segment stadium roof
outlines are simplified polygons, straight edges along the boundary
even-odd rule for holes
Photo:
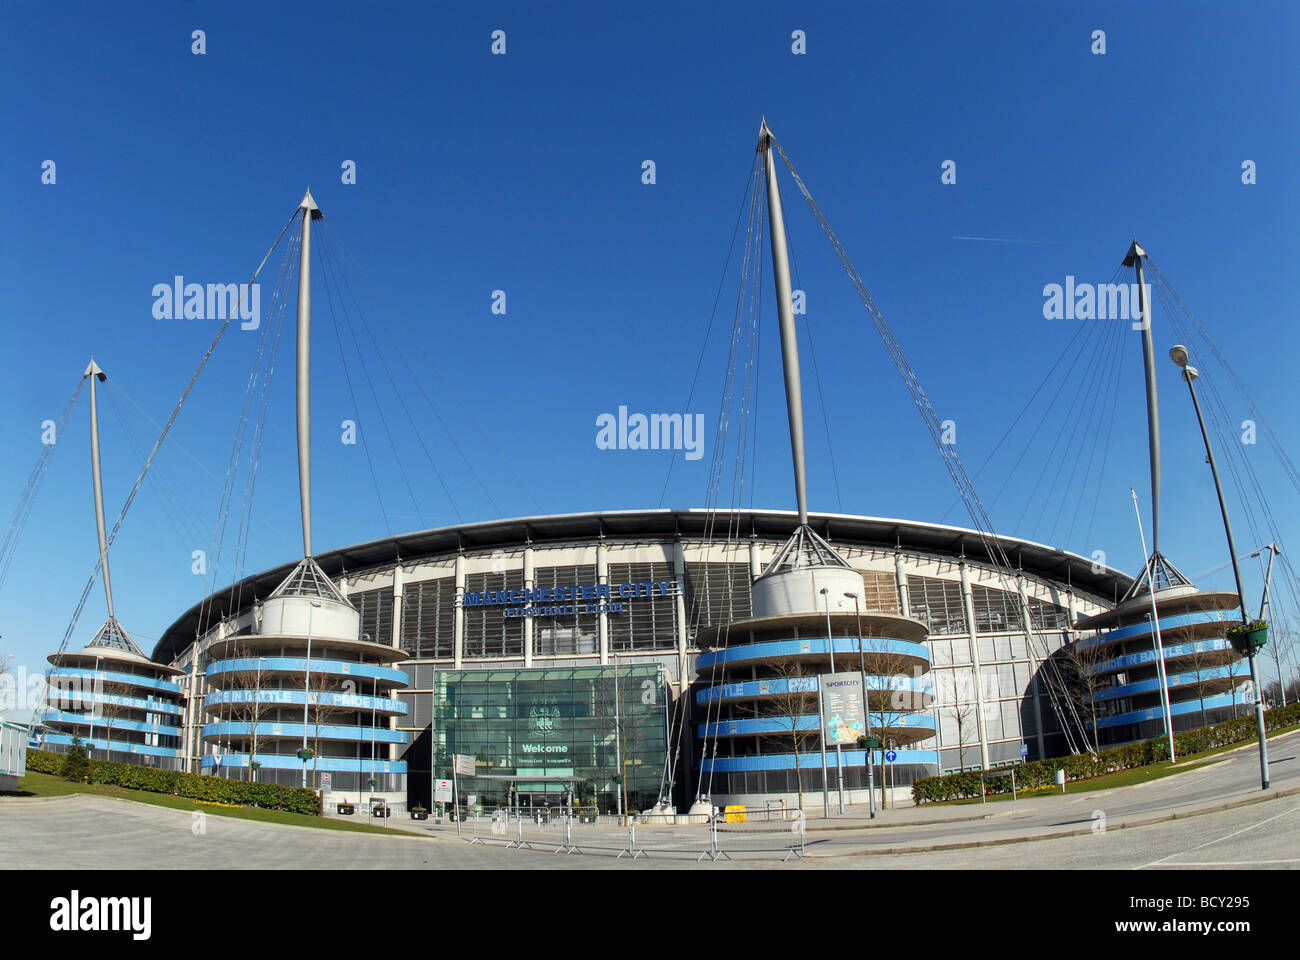
[[[391,564],[398,559],[415,563],[427,556],[512,546],[527,542],[538,544],[626,537],[702,538],[711,534],[715,543],[727,540],[729,522],[737,537],[785,540],[798,528],[798,516],[795,511],[759,510],[723,511],[666,509],[595,512],[504,519],[443,527],[366,542],[314,555],[321,569],[334,579]],[[834,514],[809,514],[809,525],[831,543],[867,544],[986,561],[991,557],[980,532],[960,527],[896,519]],[[1070,583],[1080,590],[1114,603],[1133,582],[1129,574],[1098,564],[1089,558],[1030,541],[1000,535],[997,539],[1011,561],[1029,573]],[[295,560],[254,575],[214,593],[205,614],[205,628],[239,611],[231,609],[231,595],[242,597],[244,605],[269,597],[299,562]],[[167,629],[153,651],[153,660],[168,664],[196,638],[202,604],[194,605]]]

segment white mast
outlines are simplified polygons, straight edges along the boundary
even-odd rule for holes
[[[1135,268],[1139,318],[1141,323],[1148,419],[1152,507],[1152,555],[1159,555],[1161,468],[1158,399],[1157,395],[1153,338],[1151,327],[1150,305],[1147,300],[1142,260],[1147,255],[1135,238],[1122,264]]]
[[[100,561],[104,585],[108,618],[87,647],[108,647],[143,656],[143,652],[116,619],[114,607],[108,556],[108,543],[103,503],[96,383],[106,381],[106,375],[92,358],[82,376],[90,378],[90,431],[92,479]]]
[[[786,232],[771,143],[772,136],[764,117],[760,132],[759,150],[763,152],[766,177],[771,249],[779,316],[785,387],[795,480],[795,487],[800,528],[806,526],[808,518],[801,385],[796,329],[794,319]]]
[[[1144,278],[1143,260],[1147,255],[1134,237],[1123,261],[1124,266],[1134,268],[1137,292],[1136,308],[1139,316],[1142,339],[1146,392],[1151,485],[1152,531],[1151,552],[1145,559],[1145,573],[1138,577],[1123,597],[1123,601],[1131,600],[1139,594],[1144,584],[1152,593],[1165,588],[1191,586],[1191,582],[1163,556],[1160,549],[1161,509],[1161,451],[1157,387],[1150,302]]]
[[[310,228],[312,219],[320,219],[322,215],[308,189],[300,205],[303,212],[298,288],[297,325],[297,435],[300,493],[304,557],[312,557],[311,528],[310,440]]]
[[[102,482],[98,426],[96,382],[106,380],[106,375],[92,358],[83,375],[90,378],[91,465],[99,549],[109,622],[115,621],[109,566],[105,519],[103,507]]]

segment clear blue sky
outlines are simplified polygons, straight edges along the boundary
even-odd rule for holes
[[[683,412],[764,113],[847,248],[942,416],[957,420],[960,456],[978,467],[1077,328],[1041,315],[1045,283],[1110,280],[1134,233],[1209,329],[1290,450],[1297,450],[1294,373],[1299,78],[1295,70],[1300,9],[1291,3],[681,4],[46,4],[10,5],[1,54],[4,335],[0,364],[0,507],[6,520],[40,451],[40,421],[57,416],[91,354],[153,421],[163,422],[216,328],[210,321],[154,319],[152,287],[177,275],[202,283],[245,281],[309,184],[331,224],[446,376],[450,390],[424,370],[424,384],[500,509],[493,507],[390,354],[463,519],[659,506],[670,453],[598,451],[594,419],[604,411]],[[820,403],[805,350],[811,508],[939,521],[955,493],[908,397],[818,227],[785,177],[787,219],[809,305],[840,487],[831,478]],[[207,545],[256,336],[232,330],[202,378],[112,552],[118,615],[146,646],[203,593],[189,554]],[[1107,474],[1085,494],[1097,522],[1053,525],[1068,461],[1040,443],[1016,466],[1012,439],[980,479],[987,500],[1013,475],[992,513],[1002,533],[1047,541],[1133,571],[1141,563],[1127,487],[1148,498],[1139,339],[1129,333]],[[96,557],[83,399],[49,472],[0,601],[0,647],[34,670],[60,639]],[[334,425],[354,414],[317,287],[315,545],[318,552],[387,534],[361,448],[340,445]],[[1155,318],[1167,453],[1165,552],[1190,575],[1227,557],[1189,403],[1166,354],[1173,337]],[[277,372],[245,572],[254,572],[300,555],[289,346]],[[767,290],[755,506],[793,508],[773,301]],[[146,441],[154,428],[109,390],[103,448],[110,524],[141,466],[110,406]],[[389,406],[400,456],[430,526],[458,519],[397,407]],[[393,533],[421,527],[372,417],[362,411]],[[664,506],[703,505],[710,461],[678,457]],[[726,354],[715,332],[692,407],[715,430]],[[1280,515],[1295,516],[1295,494],[1262,442],[1250,452]],[[72,641],[82,645],[104,617],[98,585]],[[718,329],[728,328],[735,272],[725,284]],[[492,447],[463,417],[453,392],[490,434]],[[507,315],[490,314],[492,290],[507,291]],[[507,55],[490,54],[494,29],[507,31]],[[957,162],[957,185],[939,183],[944,160]],[[206,31],[206,54],[191,54],[192,30]],[[807,54],[791,53],[793,30],[806,30]],[[1094,29],[1106,31],[1106,55],[1090,53]],[[1242,161],[1255,161],[1258,183],[1241,184]],[[641,183],[642,161],[655,161],[657,183]],[[56,184],[41,184],[44,160],[56,161]],[[265,311],[279,255],[263,274]],[[357,163],[356,185],[339,182],[347,160]],[[958,235],[1044,242],[956,241]],[[529,486],[521,490],[492,446]],[[1201,586],[1229,586],[1226,571]],[[1089,422],[1077,408],[1061,422]]]

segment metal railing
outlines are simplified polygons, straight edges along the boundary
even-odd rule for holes
[[[618,859],[675,859],[699,862],[744,859],[765,859],[783,862],[804,857],[807,850],[805,820],[801,810],[776,808],[746,812],[762,814],[764,818],[728,823],[722,814],[702,824],[673,823],[647,824],[634,817],[623,818],[602,816],[597,823],[584,822],[566,811],[549,818],[515,814],[503,809],[490,816],[470,814],[471,836],[464,838],[471,844],[495,845],[508,849],[554,854],[603,855]]]

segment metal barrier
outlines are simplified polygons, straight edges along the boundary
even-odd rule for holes
[[[806,856],[805,818],[799,809],[777,810],[763,811],[770,818],[738,823],[725,823],[722,816],[711,818],[707,824],[668,823],[647,825],[634,818],[609,817],[604,823],[588,823],[566,813],[548,819],[497,811],[491,818],[473,817],[472,835],[465,839],[471,844],[497,844],[507,849],[547,852],[554,854],[606,855],[616,859],[677,859],[716,862],[721,860],[764,859],[785,862]]]

